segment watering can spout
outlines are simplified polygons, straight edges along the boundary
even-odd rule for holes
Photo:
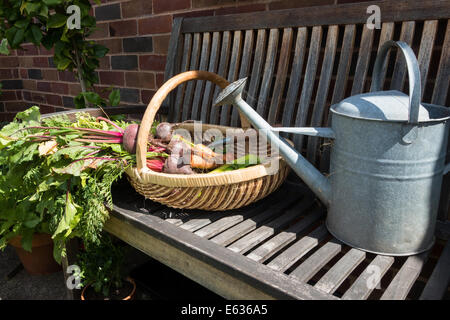
[[[255,110],[242,99],[242,92],[245,86],[247,78],[243,78],[236,81],[227,86],[218,96],[214,103],[216,106],[228,104],[232,104],[237,107],[259,133],[266,137],[271,144],[279,148],[279,151],[283,158],[294,171],[312,190],[327,207],[330,205],[331,197],[331,186],[329,180],[321,173],[297,151],[286,142],[287,141],[277,134],[281,131],[330,138],[334,138],[334,132],[329,128],[274,128],[267,123]]]

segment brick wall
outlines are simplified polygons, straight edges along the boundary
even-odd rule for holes
[[[248,0],[241,1],[231,0],[102,0],[102,5],[94,5],[94,12],[97,19],[97,29],[91,38],[99,43],[107,46],[110,50],[107,56],[101,59],[98,71],[100,82],[94,89],[105,98],[109,93],[105,90],[111,86],[121,89],[121,105],[147,104],[154,93],[164,80],[164,69],[173,18],[230,14],[285,9],[299,7],[325,5],[334,5],[341,3],[370,1],[366,0]],[[25,51],[19,50],[10,56],[0,56],[0,79],[3,85],[2,94],[0,98],[0,121],[10,121],[14,114],[32,105],[39,105],[43,113],[59,111],[73,107],[73,99],[80,91],[80,86],[72,73],[58,71],[53,64],[53,52],[42,47],[37,48],[30,44],[24,45]]]

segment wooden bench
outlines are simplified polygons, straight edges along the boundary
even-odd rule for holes
[[[393,257],[369,254],[346,246],[330,236],[324,225],[325,209],[299,180],[291,179],[272,195],[248,207],[229,212],[196,212],[172,209],[144,199],[128,186],[114,192],[115,205],[105,229],[136,248],[226,298],[239,299],[419,299],[442,299],[448,290],[450,271],[449,185],[448,174],[443,190],[435,248],[423,254],[409,257]],[[244,99],[273,125],[292,126],[326,126],[330,105],[348,96],[368,91],[374,59],[381,44],[388,39],[401,40],[410,44],[418,56],[423,84],[423,101],[449,106],[450,38],[450,3],[446,1],[405,1],[401,0],[275,11],[214,17],[174,19],[165,75],[166,79],[185,70],[210,70],[232,81],[244,77],[249,77]],[[220,90],[209,83],[198,81],[188,83],[174,92],[166,101],[167,118],[171,122],[195,119],[210,123],[239,126],[238,111],[232,107],[214,108],[211,103]],[[322,140],[300,136],[292,137],[298,150],[302,150],[309,160],[324,171],[328,168],[327,148]],[[406,74],[405,61],[394,52],[384,69],[385,89],[405,90]],[[369,29],[364,25],[368,17],[366,10],[369,4],[381,7],[381,29]],[[372,278],[374,265],[382,274],[379,290]]]

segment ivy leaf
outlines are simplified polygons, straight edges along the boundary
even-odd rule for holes
[[[39,217],[33,214],[32,215],[29,219],[24,222],[24,226],[26,226],[28,228],[33,228],[37,226],[41,220]]]
[[[0,54],[7,55],[9,55],[10,52],[8,48],[8,40],[5,38],[3,38],[0,44]]]
[[[29,20],[25,19],[21,19],[23,20],[19,20],[14,23],[14,27],[15,26],[20,29],[24,29],[28,26],[29,22]]]
[[[118,89],[113,89],[109,95],[109,102],[110,106],[117,106],[119,104],[120,100],[120,91]]]
[[[46,5],[42,5],[42,6],[39,12],[39,15],[47,19],[48,19],[48,7]]]
[[[29,228],[22,230],[21,235],[22,237],[21,242],[23,249],[29,252],[33,251],[32,250],[32,242],[34,230],[32,229],[27,229]]]
[[[36,25],[32,25],[31,28],[31,32],[34,40],[33,43],[37,45],[39,45],[40,44],[43,37],[41,30]]]
[[[23,29],[18,29],[14,36],[12,43],[12,47],[16,48],[17,46],[21,44],[24,38],[25,34],[25,30]]]
[[[21,120],[25,122],[35,121],[36,122],[40,122],[40,113],[39,108],[38,106],[34,106],[24,111],[20,112],[16,114],[15,119],[17,119]]]
[[[46,5],[51,6],[55,5],[62,4],[64,0],[43,0],[43,1]]]
[[[37,14],[41,6],[41,3],[37,2],[26,2],[25,8],[24,8],[26,12],[28,15],[32,15]]]
[[[66,22],[67,21],[67,17],[65,15],[58,13],[55,14],[51,16],[50,17],[47,23],[47,28],[59,28],[63,26]]]
[[[93,49],[94,49],[94,55],[98,58],[104,57],[109,50],[107,47],[100,45],[95,45]]]
[[[63,70],[67,69],[71,62],[72,62],[71,59],[65,58],[67,57],[63,57],[60,59],[58,59],[57,64],[57,69],[62,70]]]

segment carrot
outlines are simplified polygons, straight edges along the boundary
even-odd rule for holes
[[[190,164],[192,168],[205,169],[210,169],[215,167],[216,165],[215,161],[212,159],[206,159],[194,153],[191,154]]]

